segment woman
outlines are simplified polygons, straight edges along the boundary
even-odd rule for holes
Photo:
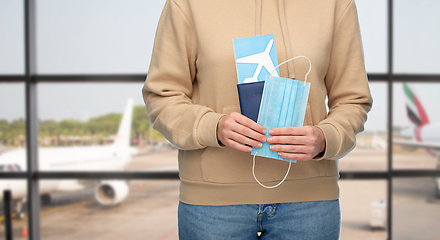
[[[165,5],[157,30],[155,43],[147,79],[143,89],[143,95],[153,127],[179,148],[179,168],[181,182],[179,212],[179,239],[339,239],[340,216],[337,160],[349,153],[355,147],[355,135],[362,130],[372,103],[365,70],[356,8],[353,0],[297,0],[293,1],[229,0],[216,1],[208,0],[168,0]],[[240,114],[239,103],[236,87],[237,79],[233,46],[233,39],[271,33],[275,35],[279,63],[296,55],[305,55],[312,61],[312,71],[308,78],[311,88],[303,127],[267,129]],[[266,141],[271,144],[271,150],[286,158],[297,160],[285,181],[279,187],[272,189],[263,188],[253,179],[251,147],[259,147]],[[256,173],[260,181],[267,185],[274,185],[284,177],[288,163],[268,158],[257,158]],[[301,79],[309,69],[309,62],[296,60],[289,65],[280,67],[280,76]],[[267,130],[272,136],[267,139],[263,136]],[[328,113],[325,107],[328,98]]]

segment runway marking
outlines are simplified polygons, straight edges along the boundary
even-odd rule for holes
[[[171,231],[159,238],[156,240],[165,240],[169,238],[171,236],[177,233],[177,229],[175,229]]]

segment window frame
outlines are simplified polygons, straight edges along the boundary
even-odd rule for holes
[[[35,46],[36,32],[36,0],[24,0],[25,36],[25,75],[0,75],[0,82],[18,82],[25,83],[26,134],[27,168],[27,172],[0,172],[0,179],[21,179],[27,181],[27,196],[29,239],[34,240],[40,239],[40,211],[39,180],[56,179],[83,179],[87,180],[100,179],[168,179],[179,180],[179,173],[175,171],[153,172],[114,172],[110,171],[104,172],[83,172],[79,171],[73,172],[62,172],[58,171],[50,172],[38,170],[38,147],[37,100],[37,91],[36,87],[38,83],[81,82],[123,82],[141,82],[145,81],[145,75],[134,74],[102,75],[46,75],[36,74],[35,68],[36,64],[36,51]],[[392,131],[388,131],[388,150],[387,157],[388,171],[346,171],[340,172],[340,179],[369,180],[387,180],[387,229],[388,239],[392,239],[392,211],[393,207],[392,200],[393,189],[392,184],[394,178],[421,177],[435,177],[440,176],[440,170],[397,170],[393,168],[392,155]],[[388,0],[387,30],[388,34],[388,47],[387,72],[383,74],[368,74],[369,82],[383,82],[387,84],[388,92],[388,97],[387,101],[388,109],[387,129],[392,129],[393,117],[393,83],[407,81],[412,81],[416,79],[420,82],[440,83],[440,75],[424,74],[393,74],[393,0]]]

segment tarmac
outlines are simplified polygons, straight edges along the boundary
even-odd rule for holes
[[[105,240],[122,239],[139,239],[166,240],[177,239],[177,210],[179,190],[179,180],[133,180],[129,182],[130,190],[129,196],[120,204],[114,207],[103,207],[94,200],[94,189],[89,189],[72,193],[52,193],[52,201],[48,206],[43,206],[40,215],[41,239],[48,240],[73,239]],[[433,178],[424,177],[422,178],[399,178],[393,180],[393,239],[425,239],[440,240],[440,202],[432,200],[435,192]],[[387,182],[383,180],[340,180],[340,196],[342,220],[341,239],[358,240],[387,239],[387,233],[385,229],[377,228],[372,229],[370,223],[373,218],[378,219],[378,210],[373,203],[380,200],[387,202]],[[364,149],[356,148],[353,152],[339,162],[340,171],[386,171],[386,150],[378,149]],[[177,170],[177,150],[158,152],[134,157],[127,170],[152,169]],[[394,155],[393,164],[396,168],[435,169],[436,159],[422,152],[412,154],[404,153]],[[29,239],[25,235],[26,231],[27,219],[13,221],[13,235],[15,240]],[[4,235],[3,225],[1,225],[0,238]],[[386,209],[381,212],[386,215]]]

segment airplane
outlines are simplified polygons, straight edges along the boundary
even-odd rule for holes
[[[270,55],[269,55],[273,45],[273,39],[270,39],[270,40],[266,48],[263,52],[244,57],[236,59],[236,63],[249,63],[258,64],[253,76],[249,78],[245,78],[243,82],[244,83],[258,82],[258,77],[263,67],[270,73],[275,72],[271,75],[274,76],[279,77],[278,73],[279,72],[275,71],[275,67],[271,58]]]
[[[124,170],[126,166],[131,160],[131,156],[136,153],[136,150],[130,146],[130,137],[132,121],[133,105],[133,99],[128,99],[117,134],[112,144],[104,146],[89,146],[55,147],[39,148],[39,171],[113,171]],[[69,192],[81,190],[93,185],[97,185],[95,189],[95,198],[98,203],[104,206],[113,206],[118,204],[124,200],[127,196],[129,191],[129,187],[126,181],[120,180],[104,180],[97,182],[73,179],[65,179],[61,180],[50,180],[40,181],[40,192],[43,205],[49,203],[51,199],[50,193],[57,192]],[[27,194],[27,186],[25,181],[15,180],[0,180],[0,191],[2,192],[7,189],[11,190],[13,199],[15,206],[14,210],[18,218],[24,217],[23,206],[25,202]],[[27,167],[26,162],[26,153],[25,149],[11,150],[0,155],[0,172],[15,172],[26,171]],[[1,201],[4,194],[0,194]]]
[[[413,151],[418,148],[422,148],[437,159],[437,169],[440,169],[440,122],[430,122],[427,114],[419,99],[416,95],[406,83],[403,83],[404,92],[405,94],[407,114],[410,120],[415,126],[415,127],[402,131],[402,136],[406,136],[407,140],[393,140],[393,144],[398,145],[404,149],[409,151]],[[434,178],[436,186],[436,198],[440,200],[440,176]]]

